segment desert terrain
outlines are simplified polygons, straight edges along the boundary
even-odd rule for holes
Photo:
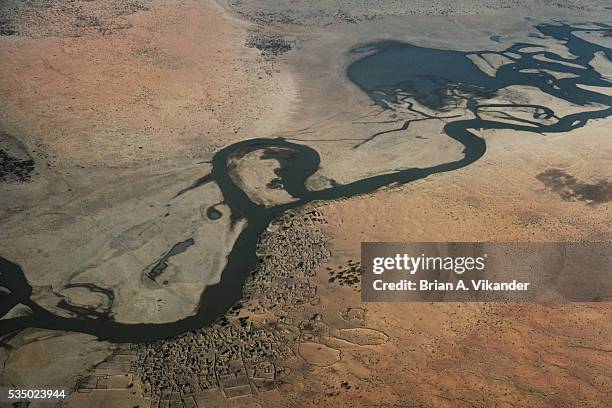
[[[360,298],[360,242],[543,241],[609,242],[612,237],[611,127],[611,10],[605,2],[493,1],[348,1],[333,2],[172,0],[52,1],[9,1],[0,5],[0,288],[0,385],[16,387],[64,387],[70,396],[56,405],[71,407],[300,407],[328,405],[410,407],[606,407],[612,405],[612,318],[610,303],[367,303]],[[452,133],[452,123],[476,119],[482,124]],[[439,73],[465,76],[444,85],[429,77]],[[429,85],[422,89],[410,82],[416,77]],[[50,406],[39,402],[14,406]]]

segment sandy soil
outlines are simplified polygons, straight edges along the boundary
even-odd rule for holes
[[[329,282],[327,269],[318,274],[322,332],[331,333],[315,342],[308,337],[302,378],[282,387],[281,396],[272,393],[252,399],[265,406],[317,406],[333,404],[343,406],[481,407],[494,406],[584,406],[603,407],[609,405],[610,333],[610,304],[490,304],[362,303],[353,286]],[[359,257],[361,241],[610,241],[609,160],[612,146],[605,138],[611,123],[609,119],[593,122],[583,129],[560,135],[538,135],[488,130],[479,134],[487,141],[487,154],[478,162],[454,173],[440,174],[412,184],[363,197],[323,204],[320,208],[328,224],[325,229],[334,259],[325,267],[335,271]],[[559,8],[550,14],[533,9],[528,20],[524,10],[509,13],[506,18],[458,17],[451,19],[388,19],[383,31],[379,22],[325,29],[324,35],[313,31],[301,44],[304,53],[295,54],[294,68],[303,100],[308,101],[293,116],[287,136],[315,147],[322,155],[322,170],[310,180],[310,187],[315,189],[400,167],[423,166],[451,159],[459,152],[435,139],[435,124],[413,127],[411,132],[353,148],[371,133],[390,128],[389,119],[370,106],[366,97],[347,83],[343,69],[350,60],[345,44],[361,44],[371,39],[392,38],[437,47],[464,50],[501,49],[515,41],[545,42],[546,47],[564,56],[563,44],[526,37],[535,21],[547,21],[555,13],[588,21],[595,9],[579,17]],[[498,97],[545,104],[565,115],[579,108],[524,87],[510,87]],[[379,333],[375,345],[349,343],[341,331],[357,326]],[[332,353],[329,348],[340,350],[341,360],[325,367],[319,362]],[[408,135],[426,135],[429,143],[415,145]],[[273,17],[274,23],[303,24],[286,20],[282,12]],[[589,198],[579,192],[587,186],[599,192]],[[352,319],[346,315],[358,309],[363,318]],[[501,45],[489,39],[494,34],[500,34]],[[256,22],[270,17],[254,13]],[[599,66],[604,74],[609,71],[605,62]],[[500,66],[504,62],[490,60],[487,64]],[[302,19],[313,17],[295,10]],[[304,24],[319,24],[325,17]]]
[[[325,26],[343,24],[355,24],[386,16],[433,15],[486,15],[513,8],[531,9],[540,7],[553,6],[557,9],[565,9],[577,12],[590,11],[605,3],[592,2],[588,4],[575,0],[561,3],[550,0],[539,1],[529,0],[487,0],[458,2],[450,0],[350,0],[331,1],[325,0],[316,2],[288,0],[263,0],[248,2],[237,0],[223,0],[238,13],[262,24],[287,24],[301,26]]]
[[[108,33],[90,29],[74,37],[68,33],[52,31],[45,36],[0,36],[0,69],[3,73],[0,83],[0,97],[3,101],[2,123],[32,151],[48,156],[47,162],[60,167],[86,165],[118,167],[140,163],[197,158],[257,130],[267,131],[275,125],[275,120],[289,105],[292,84],[271,78],[273,67],[258,63],[259,51],[245,46],[247,26],[235,18],[222,18],[224,11],[212,2],[152,2],[140,10],[122,17],[130,24]],[[53,25],[54,15],[50,13],[49,21],[44,20],[39,23]],[[253,122],[272,112],[269,118],[259,123]],[[280,92],[283,98],[274,99]]]
[[[0,359],[2,366],[0,373],[0,381],[5,386],[20,386],[39,389],[47,387],[69,388],[68,384],[73,384],[78,375],[86,375],[92,367],[101,363],[112,354],[112,346],[108,343],[99,341],[91,336],[75,333],[61,333],[47,330],[29,329],[20,333],[10,340],[10,347],[4,341],[0,350]]]
[[[601,142],[611,124],[606,120],[584,129],[553,137],[521,136],[511,131],[486,131],[484,136],[489,147],[483,159],[466,168],[447,174],[440,174],[398,189],[390,190],[356,200],[346,200],[325,205],[323,210],[329,218],[333,233],[332,242],[343,252],[351,253],[354,260],[361,241],[433,242],[438,241],[519,241],[530,242],[553,241],[607,241],[612,227],[608,215],[612,203],[590,203],[575,197],[562,197],[537,178],[549,169],[559,169],[595,186],[602,175],[611,147]],[[524,144],[529,144],[529,150],[522,149]]]
[[[306,376],[304,388],[310,400],[299,399],[303,407],[332,403],[347,406],[483,407],[488,406],[606,406],[610,404],[607,381],[612,363],[610,356],[610,304],[487,304],[361,303],[355,290],[328,283],[324,276],[321,285],[325,321],[334,322],[346,309],[363,307],[365,318],[362,324],[385,333],[390,338],[387,344],[367,348],[343,345],[341,362],[326,369],[321,368]],[[324,204],[320,209],[328,223],[326,230],[334,257],[329,267],[334,270],[360,257],[360,243],[366,241],[417,242],[440,241],[609,241],[611,236],[609,181],[610,166],[607,162],[611,147],[605,138],[611,123],[609,119],[595,122],[583,129],[560,135],[528,135],[510,131],[486,131],[479,134],[487,141],[487,153],[480,161],[463,169],[364,197]],[[565,114],[578,108],[524,89],[514,87],[506,91],[525,100],[540,101]],[[577,184],[599,189],[603,200],[595,202],[575,192]],[[571,183],[551,183],[545,175],[556,172]],[[481,28],[466,18],[457,21],[475,32]],[[456,43],[459,49],[475,49],[476,44],[462,40]],[[372,156],[384,164],[389,156],[383,149]],[[405,156],[412,159],[414,151],[406,149]],[[521,29],[507,30],[515,37]],[[514,23],[509,19],[502,23],[512,27]]]
[[[380,303],[363,305],[370,326],[383,331],[390,337],[389,345],[372,349],[343,351],[343,365],[338,365],[335,372],[319,373],[328,382],[317,383],[322,390],[338,391],[347,404],[364,406],[370,403],[417,406],[455,407],[460,406],[607,406],[610,402],[607,380],[612,362],[609,355],[611,318],[610,304],[466,304]],[[321,210],[329,222],[327,230],[335,257],[334,268],[360,256],[359,243],[363,241],[427,242],[432,241],[606,241],[610,239],[609,202],[595,205],[576,200],[565,200],[534,177],[546,167],[561,167],[591,182],[597,177],[590,174],[605,166],[605,152],[595,151],[609,124],[602,125],[551,140],[543,139],[530,144],[530,152],[517,152],[519,142],[509,142],[506,135],[485,135],[491,147],[483,160],[459,172],[437,176],[398,190],[390,190],[357,200],[348,200],[324,205]],[[358,295],[338,287],[333,295],[335,302],[360,305]],[[348,378],[350,383],[361,390],[342,390],[338,384]]]

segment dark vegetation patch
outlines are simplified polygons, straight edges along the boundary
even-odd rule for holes
[[[268,57],[284,54],[290,51],[294,45],[294,41],[290,41],[277,34],[266,33],[258,31],[252,31],[249,35],[246,41],[246,47],[255,48],[259,50],[263,56]]]
[[[0,36],[8,36],[17,34],[16,30],[13,27],[8,21],[0,19]]]
[[[360,286],[361,278],[361,266],[360,262],[349,260],[345,266],[340,266],[335,270],[329,267],[327,267],[330,276],[327,282],[333,283],[337,283],[341,286],[348,286],[356,290],[358,290]]]
[[[476,1],[435,0],[425,1],[387,0],[345,0],[329,1],[285,0],[224,0],[234,11],[260,25],[274,25],[324,26],[353,24],[387,16],[426,15],[478,15],[493,10],[499,10],[510,9],[532,5],[543,5],[550,6],[560,9],[585,10],[595,10],[597,6],[588,4],[582,0],[484,0]]]
[[[31,180],[32,174],[35,168],[35,163],[27,149],[18,139],[5,132],[0,131],[0,182],[25,182]]]
[[[31,159],[21,160],[12,156],[0,148],[0,182],[6,182],[10,181],[23,182],[31,180],[31,174],[34,169],[34,160]]]
[[[276,189],[283,190],[284,188],[284,186],[281,178],[274,178],[267,183],[266,186],[269,189]]]
[[[535,176],[540,181],[550,190],[558,194],[564,201],[583,201],[590,205],[595,205],[605,203],[612,201],[612,183],[606,179],[602,179],[592,183],[584,182],[560,169],[549,169]]]
[[[150,0],[54,0],[0,0],[0,35],[15,35],[35,37],[54,36],[81,36],[89,33],[108,34],[120,29],[130,28],[130,24],[125,17],[139,11],[146,10]]]

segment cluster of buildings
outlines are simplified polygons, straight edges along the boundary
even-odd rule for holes
[[[160,406],[171,405],[171,401],[180,401],[185,406],[200,393],[213,389],[219,389],[227,399],[275,388],[291,371],[280,363],[296,356],[296,346],[300,336],[300,321],[288,316],[296,306],[308,304],[315,305],[318,301],[316,284],[310,281],[323,261],[328,260],[329,254],[318,226],[322,220],[320,214],[314,210],[289,212],[274,222],[260,240],[258,247],[258,254],[262,260],[245,286],[245,298],[224,317],[212,325],[174,338],[138,346],[138,357],[131,370],[143,386],[145,394]]]

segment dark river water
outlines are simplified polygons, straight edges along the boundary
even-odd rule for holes
[[[306,188],[306,180],[319,170],[320,155],[310,147],[283,139],[252,139],[230,145],[216,153],[212,161],[212,172],[198,180],[186,190],[214,182],[220,189],[233,217],[243,218],[248,222],[230,252],[219,283],[204,289],[196,314],[171,323],[155,324],[124,324],[103,316],[95,318],[82,313],[70,318],[57,315],[43,308],[30,299],[32,289],[19,265],[0,257],[0,285],[10,290],[0,298],[0,317],[20,302],[33,310],[32,316],[0,320],[0,336],[31,327],[87,333],[112,342],[144,342],[173,336],[205,326],[220,318],[243,297],[243,285],[257,263],[256,244],[272,219],[286,211],[312,202],[351,197],[374,191],[384,186],[408,183],[434,174],[452,171],[467,166],[482,157],[486,149],[485,141],[472,132],[476,129],[510,129],[541,134],[567,132],[585,125],[588,121],[608,117],[612,112],[612,102],[609,96],[581,88],[578,84],[605,87],[612,86],[588,64],[597,52],[602,52],[612,61],[612,50],[583,40],[574,34],[578,31],[600,32],[607,36],[612,34],[611,26],[602,25],[590,30],[563,25],[537,26],[541,34],[565,42],[569,52],[576,57],[568,59],[548,51],[542,53],[550,62],[534,59],[535,51],[525,49],[532,44],[514,44],[504,51],[494,52],[509,58],[513,61],[499,68],[495,77],[487,76],[470,61],[468,54],[493,53],[489,51],[464,52],[426,48],[394,41],[388,41],[359,46],[351,51],[358,58],[346,69],[349,79],[383,109],[393,110],[396,103],[402,103],[425,120],[433,118],[426,113],[418,111],[410,101],[416,101],[431,110],[443,113],[467,104],[468,112],[455,120],[449,119],[444,126],[445,135],[463,145],[463,158],[430,167],[398,170],[315,191]],[[269,157],[277,158],[281,166],[278,174],[282,188],[294,197],[295,201],[266,208],[253,202],[230,176],[227,159],[260,149]],[[586,111],[558,117],[550,107],[525,104],[486,104],[484,100],[495,96],[498,91],[510,85],[528,85],[573,104],[585,107]],[[194,243],[184,241],[150,270],[156,276],[162,273],[168,257]],[[505,113],[513,122],[481,119],[481,113],[493,110]],[[513,117],[512,112],[518,107],[531,110],[533,118]],[[572,73],[576,77],[559,79],[541,70],[545,69],[565,73]],[[381,134],[409,129],[412,119],[404,122],[401,127],[373,135],[366,142]],[[225,215],[213,207],[207,213],[212,220]],[[530,73],[520,72],[526,69],[539,71]],[[30,273],[45,273],[44,269]]]

